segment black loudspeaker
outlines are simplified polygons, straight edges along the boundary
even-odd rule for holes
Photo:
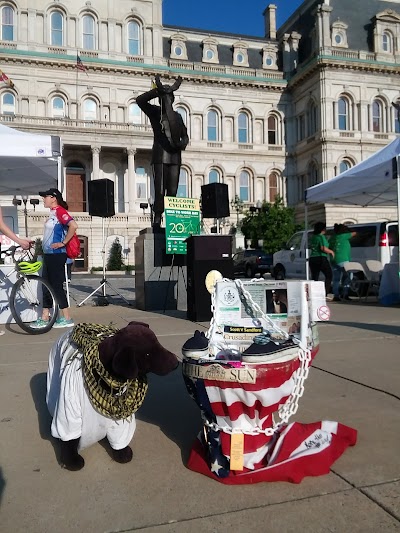
[[[221,183],[213,183],[206,185],[201,186],[201,207],[203,218],[216,218],[218,219],[230,216],[229,202],[228,189],[228,185]]]
[[[88,181],[88,201],[89,213],[91,216],[106,217],[110,217],[115,215],[114,199],[114,182],[109,179],[99,179],[97,180]]]
[[[194,321],[209,321],[212,315],[211,310],[211,295],[207,290],[205,284],[205,279],[208,273],[212,270],[217,270],[221,273],[223,277],[233,279],[232,242],[232,236],[210,235],[198,235],[187,238],[187,319]]]

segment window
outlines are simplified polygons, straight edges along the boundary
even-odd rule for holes
[[[2,114],[9,115],[14,115],[15,113],[15,98],[13,94],[7,92],[2,95],[2,108],[1,110]]]
[[[269,176],[269,199],[270,203],[274,203],[278,195],[278,176],[276,172],[272,172]]]
[[[89,121],[93,121],[97,120],[97,103],[93,99],[89,98],[84,101],[83,106],[83,119]]]
[[[314,102],[310,102],[308,110],[308,135],[310,136],[315,134],[317,130],[317,107],[315,103]]]
[[[387,31],[384,31],[382,37],[382,48],[384,52],[391,53],[393,52],[393,39],[391,33]]]
[[[309,165],[308,170],[308,182],[309,182],[308,186],[310,187],[315,185],[319,183],[318,176],[318,169],[317,164],[313,162]]]
[[[56,46],[63,46],[63,16],[59,11],[55,11],[51,13],[51,45]]]
[[[177,197],[181,197],[184,198],[188,197],[188,173],[185,169],[181,168],[179,178],[177,194]]]
[[[275,145],[277,144],[277,118],[272,115],[268,117],[267,125],[268,127],[268,144]]]
[[[249,122],[247,114],[243,112],[239,114],[238,119],[238,142],[241,143],[248,143],[249,141],[249,131],[248,124]]]
[[[351,168],[352,165],[351,164],[348,160],[344,159],[340,162],[339,167],[339,172],[340,174]]]
[[[271,55],[267,55],[265,59],[265,62],[266,66],[272,66],[274,64],[274,60],[272,56]]]
[[[52,100],[52,116],[56,118],[61,118],[65,117],[66,113],[65,112],[65,103],[62,97],[54,97]]]
[[[180,106],[181,107],[176,107],[176,109],[175,109],[181,117],[186,127],[187,127],[187,112],[185,108]]]
[[[210,141],[215,141],[219,140],[218,121],[218,115],[216,111],[212,110],[210,110],[207,115],[207,140]]]
[[[215,169],[211,169],[208,175],[208,182],[211,183],[216,183],[220,182],[220,175],[219,171]]]
[[[129,115],[128,120],[130,124],[141,124],[142,120],[141,111],[139,107],[136,103],[131,103],[129,106],[129,112],[128,110]]]
[[[336,44],[338,44],[338,45],[342,43],[343,42],[343,38],[342,38],[341,34],[337,33],[334,38]]]
[[[399,110],[398,110],[395,108],[393,108],[394,112],[394,119],[395,133],[400,133],[400,101],[399,99],[396,103],[397,106],[399,106]]]
[[[1,39],[4,41],[14,41],[14,10],[9,6],[4,6],[1,10]]]
[[[83,18],[83,48],[86,50],[95,50],[95,20],[93,16],[89,15],[85,15]]]
[[[214,58],[214,54],[213,50],[209,49],[206,52],[206,57],[208,60],[212,60]]]
[[[241,201],[248,202],[249,200],[249,187],[250,177],[248,172],[243,170],[240,174],[240,187],[239,196]]]
[[[305,119],[304,115],[300,115],[298,118],[298,140],[300,141],[304,139],[305,137]]]
[[[245,58],[244,57],[242,53],[238,53],[236,56],[236,61],[239,63],[243,63]]]
[[[347,99],[343,97],[340,97],[338,101],[338,124],[339,130],[348,130],[349,128],[349,107]]]
[[[372,106],[372,128],[374,132],[379,132],[383,131],[382,116],[382,102],[379,100],[374,100]]]
[[[183,54],[183,51],[181,46],[176,46],[174,49],[175,55],[179,57]]]
[[[135,21],[128,22],[128,53],[131,55],[141,55],[140,37],[140,28],[139,24]]]
[[[147,175],[145,169],[142,167],[137,167],[136,170],[136,195],[137,199],[142,200],[147,200],[148,197],[147,192]]]

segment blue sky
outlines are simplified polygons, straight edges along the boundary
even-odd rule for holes
[[[258,37],[264,37],[264,20],[262,14],[268,4],[275,4],[277,8],[277,20],[278,28],[304,0],[249,0],[244,3],[238,0],[163,0],[163,20],[164,24],[212,30],[238,34],[251,35]]]

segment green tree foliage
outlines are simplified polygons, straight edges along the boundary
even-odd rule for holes
[[[124,264],[122,254],[122,247],[120,243],[118,238],[116,238],[113,243],[110,249],[109,255],[106,268],[111,271],[122,270],[124,269]]]
[[[294,209],[285,206],[282,198],[277,197],[273,204],[264,202],[260,210],[253,212],[249,211],[243,219],[241,224],[241,228],[245,238],[251,240],[251,247],[258,247],[258,241],[263,239],[263,249],[268,253],[272,253],[282,248],[295,231],[300,230],[300,225],[296,224],[294,218]]]

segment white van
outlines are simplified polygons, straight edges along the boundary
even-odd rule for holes
[[[399,241],[398,222],[377,222],[375,223],[368,223],[349,225],[349,230],[357,232],[355,236],[350,240],[351,246],[351,259],[362,264],[365,270],[368,271],[366,260],[379,260],[383,268],[385,264],[391,261],[397,261]],[[308,248],[312,234],[312,229],[307,232],[303,231],[295,233],[289,240],[284,249],[273,254],[273,265],[272,276],[276,279],[284,279],[289,278],[302,279],[306,279],[306,232],[308,235]],[[327,228],[326,235],[328,239],[333,232],[333,228]]]

